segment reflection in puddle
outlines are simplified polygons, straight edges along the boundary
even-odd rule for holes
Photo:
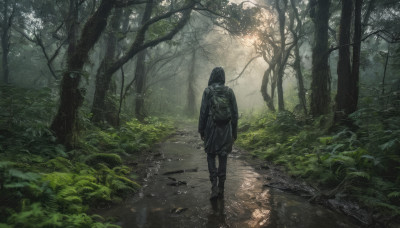
[[[262,191],[262,187],[260,186],[259,175],[253,171],[247,170],[243,170],[244,177],[241,177],[242,182],[240,186],[235,195],[242,200],[240,204],[236,205],[242,208],[246,208],[247,210],[251,211],[250,219],[244,222],[246,227],[266,227],[270,224],[271,214],[270,197],[269,188]],[[246,209],[240,213],[242,216],[246,214]]]
[[[211,201],[212,210],[210,214],[208,215],[206,227],[229,227],[226,223],[225,204],[225,200],[223,199],[218,199],[216,200],[211,200],[210,203]]]
[[[256,227],[265,226],[269,224],[270,214],[270,210],[262,209],[255,209],[252,214],[252,216],[251,220],[246,223],[250,226],[248,227]]]

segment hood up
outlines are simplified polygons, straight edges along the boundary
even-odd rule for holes
[[[222,84],[222,86],[225,82],[225,73],[222,67],[215,67],[212,71],[208,82],[208,86],[209,86],[216,83],[217,84]]]

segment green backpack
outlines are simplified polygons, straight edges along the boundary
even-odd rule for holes
[[[211,86],[210,89],[210,95],[211,93],[210,102],[210,107],[211,115],[214,121],[217,125],[225,125],[230,122],[232,116],[230,106],[229,87],[225,86],[219,86],[215,87]]]

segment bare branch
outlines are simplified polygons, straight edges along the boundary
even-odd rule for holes
[[[12,28],[26,39],[29,41],[34,43],[37,44],[36,40],[32,38],[27,34],[23,31],[16,27],[12,27]]]
[[[58,55],[62,47],[63,45],[64,47],[64,43],[65,45],[67,40],[64,40],[57,48],[53,54],[52,56],[51,56],[49,61],[52,62],[53,62],[53,61]]]
[[[386,42],[391,43],[398,43],[400,40],[400,38],[398,38],[391,36],[390,38],[392,39],[388,39],[388,38],[381,35],[381,33],[386,34],[387,34],[387,31],[383,30],[378,30],[376,31],[371,33],[367,35],[359,41],[362,42],[364,41],[371,36],[376,35],[381,38],[385,40]],[[339,46],[330,48],[328,51],[328,55],[329,54],[334,51],[339,49],[344,46],[352,46],[356,43],[348,43],[350,44],[346,44]]]
[[[29,41],[39,46],[41,49],[47,61],[47,65],[53,77],[57,80],[59,79],[54,70],[52,64],[52,62],[56,56],[55,54],[58,53],[59,50],[61,46],[56,50],[56,52],[50,59],[49,57],[42,40],[37,33],[34,33],[34,39],[32,38],[27,34],[23,31],[18,28],[14,27],[12,28],[19,33]]]
[[[205,11],[211,14],[222,18],[227,18],[227,19],[230,17],[226,16],[225,16],[221,14],[211,10],[205,7],[201,8],[199,7],[194,7],[193,10],[198,11]]]
[[[52,37],[58,40],[62,40],[62,38],[57,35],[57,32],[63,27],[64,23],[65,22],[61,22],[61,24],[56,28],[52,34]]]
[[[164,41],[171,40],[175,34],[177,34],[186,24],[190,17],[191,10],[194,6],[196,2],[192,1],[185,6],[181,8],[170,11],[167,13],[152,18],[143,24],[138,31],[135,40],[126,54],[116,61],[107,69],[107,73],[112,74],[139,52],[145,49],[156,45]],[[177,13],[184,11],[182,18],[178,22],[174,28],[165,35],[156,39],[150,41],[144,42],[146,32],[149,26],[163,19],[165,19]]]
[[[115,6],[115,7],[119,8],[126,7],[134,5],[141,4],[149,3],[149,1],[143,0],[118,0],[120,1],[116,1]]]
[[[262,56],[260,55],[256,55],[258,56],[255,56],[249,60],[247,64],[245,65],[243,69],[236,78],[233,79],[227,82],[229,83],[233,82],[239,79],[242,75],[246,69],[250,64],[252,61]]]
[[[43,53],[47,61],[47,65],[53,77],[54,77],[57,81],[58,77],[55,73],[53,69],[53,67],[51,63],[52,61],[49,57],[46,50],[42,40],[35,32],[34,35],[38,45],[40,46]]]

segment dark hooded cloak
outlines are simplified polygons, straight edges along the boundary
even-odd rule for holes
[[[213,69],[208,82],[208,87],[204,90],[202,100],[200,111],[199,123],[198,130],[201,135],[204,136],[204,144],[206,153],[213,153],[221,155],[225,155],[231,152],[233,143],[237,136],[238,110],[236,101],[234,93],[232,89],[228,87],[228,96],[230,101],[231,111],[232,116],[231,121],[227,124],[222,126],[216,125],[214,121],[210,116],[211,115],[209,105],[210,107],[210,92],[213,87],[225,86],[225,73],[222,67],[217,67]]]

